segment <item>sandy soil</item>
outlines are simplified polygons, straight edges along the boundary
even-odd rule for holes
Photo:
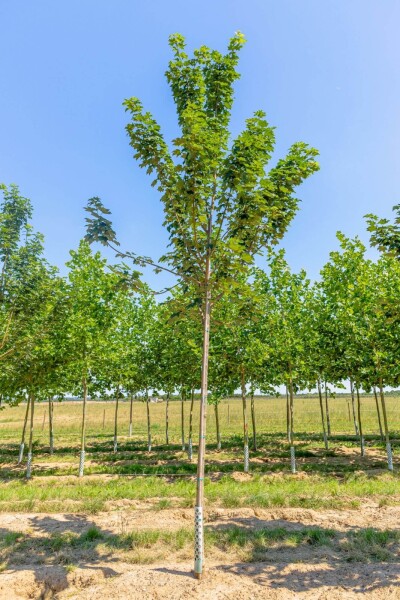
[[[116,554],[87,556],[71,571],[50,556],[46,561],[36,556],[34,551],[20,561],[10,565],[0,574],[0,600],[36,599],[71,599],[88,600],[94,598],[142,600],[147,599],[239,599],[275,599],[279,600],[306,599],[334,600],[343,598],[400,599],[400,562],[382,563],[345,563],[326,548],[301,547],[288,551],[282,548],[271,549],[267,562],[242,563],[235,555],[214,554],[208,558],[206,571],[201,581],[195,580],[191,574],[192,562],[189,557],[172,555],[164,563],[144,564],[130,564]],[[162,528],[172,531],[192,525],[193,513],[192,509],[150,510],[127,510],[121,507],[112,511],[88,517],[83,515],[11,513],[0,515],[0,532],[23,532],[34,540],[53,533],[73,532],[80,533],[94,524],[104,533],[124,533],[134,530]],[[221,528],[234,525],[246,528],[283,527],[290,530],[312,525],[344,532],[362,527],[397,529],[400,521],[400,507],[379,507],[366,500],[362,510],[344,510],[272,509],[217,509],[208,511],[207,520],[212,527]]]

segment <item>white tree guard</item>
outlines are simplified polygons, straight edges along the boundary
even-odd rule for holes
[[[196,506],[195,509],[195,561],[194,570],[196,574],[201,574],[203,569],[204,546],[203,525],[203,510],[201,506]]]
[[[290,455],[291,467],[291,471],[293,474],[296,473],[296,465],[295,452],[295,448],[296,447],[292,446],[290,448]]]
[[[82,477],[84,473],[85,454],[85,450],[81,450],[80,454],[79,469],[79,477]]]

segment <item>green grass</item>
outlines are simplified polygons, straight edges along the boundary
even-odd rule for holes
[[[357,508],[361,499],[366,497],[375,498],[378,503],[384,499],[389,504],[400,503],[400,479],[398,474],[393,475],[384,473],[374,476],[358,473],[339,479],[335,477],[316,475],[298,477],[290,475],[271,475],[263,476],[255,475],[243,481],[237,481],[234,477],[227,475],[215,480],[205,479],[205,493],[207,504],[229,508],[252,506],[257,507]],[[0,511],[94,513],[106,509],[110,503],[123,499],[132,501],[132,509],[136,502],[151,501],[154,507],[160,509],[176,506],[189,507],[194,505],[195,487],[193,480],[181,479],[169,480],[164,478],[146,477],[118,478],[104,480],[97,478],[77,479],[52,479],[51,483],[45,478],[37,478],[27,483],[21,480],[4,482],[0,488]]]
[[[391,530],[382,531],[370,528],[340,532],[319,527],[291,527],[251,528],[236,526],[213,527],[207,526],[205,532],[205,545],[208,553],[216,552],[222,555],[231,554],[247,562],[275,560],[278,553],[285,549],[285,554],[279,554],[281,560],[288,562],[298,559],[297,550],[307,547],[308,560],[313,561],[314,553],[324,549],[324,555],[329,562],[399,562],[400,532]],[[118,534],[109,534],[93,526],[80,534],[68,532],[33,537],[27,534],[0,534],[0,561],[8,567],[23,563],[33,550],[37,564],[63,564],[70,570],[81,561],[93,561],[96,557],[105,559],[110,551],[116,556],[132,562],[150,562],[175,552],[176,556],[191,550],[194,539],[193,528],[182,528],[171,531],[155,529]]]

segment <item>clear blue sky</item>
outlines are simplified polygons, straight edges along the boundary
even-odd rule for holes
[[[116,228],[125,247],[157,258],[163,252],[167,238],[162,229],[162,210],[156,191],[150,187],[148,177],[135,165],[124,129],[127,119],[121,104],[124,98],[138,95],[159,121],[169,139],[177,133],[175,115],[164,73],[169,59],[168,34],[178,31],[186,35],[189,49],[205,44],[223,50],[229,37],[239,28],[249,40],[242,53],[231,131],[238,132],[254,110],[262,108],[277,131],[277,156],[299,139],[310,143],[320,150],[321,171],[300,189],[301,209],[283,243],[293,269],[305,267],[314,278],[336,244],[335,233],[338,229],[349,235],[358,234],[367,241],[363,217],[367,211],[389,216],[392,205],[399,202],[400,113],[399,108],[400,4],[398,0],[191,0],[70,0],[0,1],[2,32],[0,38],[1,87],[0,92],[0,181],[17,183],[34,204],[36,228],[45,234],[47,257],[61,267],[84,233],[83,205],[90,196],[99,195],[112,210]]]

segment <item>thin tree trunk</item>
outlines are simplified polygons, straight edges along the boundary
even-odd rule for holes
[[[331,435],[331,429],[330,414],[329,410],[328,393],[327,384],[326,379],[324,382],[325,400],[326,415],[327,429],[327,434],[329,438]]]
[[[191,402],[190,406],[189,423],[189,428],[188,449],[188,458],[191,462],[193,455],[193,444],[192,440],[193,432],[193,422],[194,400],[194,389],[192,389],[191,392]]]
[[[380,377],[379,385],[381,402],[382,410],[384,425],[385,437],[387,454],[388,468],[391,471],[393,471],[393,459],[389,433],[387,415],[385,399],[384,395],[382,377]]]
[[[167,394],[166,403],[166,431],[165,429],[166,437],[166,445],[169,446],[169,407],[170,393]]]
[[[147,423],[148,443],[148,452],[151,452],[152,447],[151,432],[150,408],[150,404],[148,392],[146,389],[146,401],[147,419]]]
[[[85,376],[82,380],[83,394],[83,406],[82,417],[81,440],[81,446],[79,468],[79,477],[83,477],[84,473],[85,457],[85,446],[86,424],[86,419],[87,397],[87,381]]]
[[[50,455],[53,455],[54,451],[54,445],[53,424],[53,415],[54,407],[53,398],[49,397],[49,407],[48,405],[49,413],[49,445]]]
[[[114,442],[113,451],[115,453],[117,453],[118,447],[118,416],[119,402],[120,390],[120,386],[117,387],[116,396],[115,412],[114,419],[114,437],[113,444]]]
[[[217,450],[221,450],[221,443],[220,426],[219,415],[218,402],[215,402],[214,407],[215,416],[216,422],[216,428],[217,446]]]
[[[252,424],[253,444],[253,450],[257,452],[257,445],[256,426],[255,403],[254,398],[254,394],[252,390],[251,392],[251,414]]]
[[[359,434],[359,430],[357,422],[355,407],[354,387],[354,385],[352,379],[350,379],[351,393],[351,398],[352,412],[355,434],[357,437]]]
[[[321,382],[319,378],[318,379],[318,383],[317,381],[318,387],[319,401],[320,407],[322,426],[325,449],[328,450],[328,442],[325,425],[325,421],[323,403],[322,393],[321,386]]]
[[[290,442],[290,408],[289,395],[288,386],[284,386],[286,387],[286,417],[287,433],[287,437],[289,444]]]
[[[350,406],[350,402],[348,398],[347,400],[348,415],[348,419],[350,423],[351,421]]]
[[[248,429],[247,406],[246,388],[245,379],[245,373],[243,365],[241,368],[241,387],[242,399],[243,421],[243,425],[244,447],[244,471],[245,473],[249,472],[249,440]]]
[[[376,404],[376,407],[378,420],[380,435],[382,441],[384,440],[384,436],[382,426],[380,411],[379,406],[378,397],[377,393],[376,386],[373,386],[374,395]]]
[[[181,395],[181,436],[182,450],[184,453],[185,449],[185,444],[184,423],[184,403],[186,399],[186,392],[182,390]]]
[[[356,385],[357,402],[358,422],[359,426],[360,440],[361,456],[365,456],[365,446],[362,427],[361,412],[361,402],[360,398],[359,387],[357,386]]]
[[[133,421],[133,394],[131,394],[130,399],[130,408],[129,427],[129,437],[132,437]]]
[[[33,442],[34,420],[34,404],[35,398],[33,394],[31,394],[31,398],[30,423],[30,428],[29,441],[28,452],[27,463],[26,478],[29,479],[31,478],[32,463],[33,451]]]
[[[289,386],[289,400],[290,408],[289,412],[290,416],[290,451],[291,467],[291,471],[293,474],[296,473],[295,446],[294,448],[294,399],[293,386],[292,375],[290,375]]]
[[[211,292],[209,286],[211,267],[210,255],[207,253],[206,261],[205,282],[205,300],[203,308],[203,344],[201,378],[201,390],[200,413],[197,476],[195,514],[195,550],[194,575],[199,580],[203,572],[204,554],[204,522],[203,517],[204,497],[205,455],[206,422],[208,395],[208,374],[209,352],[210,328],[211,304]],[[210,217],[208,225],[208,242],[210,243],[212,226]]]
[[[16,464],[21,464],[23,457],[25,442],[25,435],[30,407],[31,397],[29,394],[27,401],[27,404],[24,421],[21,440],[20,448],[19,452],[18,463]]]

